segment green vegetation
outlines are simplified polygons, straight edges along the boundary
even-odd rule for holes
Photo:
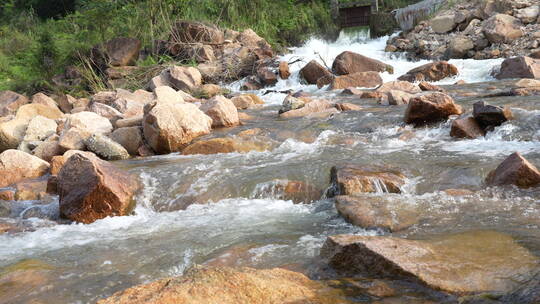
[[[324,0],[128,0],[2,0],[0,7],[0,90],[10,89],[20,92],[32,93],[36,91],[55,89],[50,80],[53,76],[63,72],[68,65],[75,65],[82,69],[88,82],[95,78],[92,71],[87,70],[87,54],[92,47],[117,36],[135,37],[141,40],[145,49],[151,54],[155,39],[166,39],[175,20],[183,19],[210,22],[225,28],[240,30],[251,28],[277,48],[297,44],[313,34],[334,30],[328,6],[328,1]],[[149,68],[154,65],[171,59],[152,55],[137,64]],[[76,91],[82,91],[99,85],[90,83],[83,83]]]

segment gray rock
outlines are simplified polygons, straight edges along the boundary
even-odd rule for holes
[[[128,159],[130,156],[127,150],[123,146],[111,139],[103,135],[99,134],[94,134],[85,141],[88,150],[103,158],[107,160],[117,160]]]

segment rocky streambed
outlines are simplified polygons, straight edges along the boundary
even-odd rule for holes
[[[50,159],[50,169],[31,157],[33,169],[54,172],[55,178],[34,179],[5,188],[0,203],[2,230],[0,237],[0,303],[258,303],[537,303],[539,298],[540,210],[539,166],[540,162],[540,102],[535,94],[515,94],[516,90],[531,90],[539,85],[533,80],[496,80],[489,75],[503,60],[457,60],[446,63],[413,62],[384,53],[385,40],[367,40],[363,34],[353,34],[330,44],[315,39],[279,59],[291,62],[289,73],[274,73],[275,82],[260,90],[239,92],[251,79],[230,84],[231,96],[184,103],[190,96],[162,85],[139,95],[154,94],[143,110],[144,118],[113,118],[114,126],[99,119],[107,115],[96,109],[80,113],[101,113],[98,118],[72,113],[58,142],[76,149],[82,128],[98,134],[83,141],[87,151]],[[92,104],[134,104],[135,98],[123,91],[94,95]],[[6,159],[19,159],[15,149],[1,157],[4,173],[8,172]],[[182,71],[181,84],[195,81],[186,70],[169,69],[172,74]],[[59,112],[38,112],[54,122]],[[183,137],[175,133],[178,124],[188,131]],[[332,73],[325,67],[340,55]],[[404,74],[408,80],[425,81],[416,83],[395,80]],[[108,163],[88,152],[93,151],[101,158],[120,159]],[[144,145],[130,143],[139,136],[144,138]],[[149,150],[162,155],[143,157]],[[123,160],[125,153],[141,156]],[[261,72],[258,80],[273,77]],[[359,66],[369,66],[367,73]],[[109,143],[111,139],[124,148]]]

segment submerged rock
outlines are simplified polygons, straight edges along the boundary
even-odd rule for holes
[[[239,125],[239,120],[237,108],[231,100],[220,95],[214,97],[203,104],[200,108],[201,112],[202,111],[212,119],[212,127],[216,128],[219,127],[231,127]]]
[[[398,78],[398,80],[413,82],[430,81],[438,81],[448,77],[456,76],[458,73],[457,67],[445,61],[440,61],[438,62],[429,63],[413,69],[409,71],[404,75]]]
[[[225,304],[271,304],[294,303],[329,304],[336,303],[336,294],[325,294],[329,293],[322,284],[311,280],[302,274],[279,268],[258,270],[250,268],[244,268],[234,269],[226,267],[216,268],[210,268],[197,267],[188,271],[182,277],[162,279],[149,284],[136,286],[117,293],[107,299],[101,300],[97,304],[156,304],[175,303],[206,304],[214,303]]]
[[[437,92],[417,96],[411,99],[406,110],[404,120],[407,124],[424,125],[424,124],[442,121],[453,115],[458,115],[462,113],[462,109],[460,105],[455,104],[453,99],[448,94]]]
[[[214,139],[198,141],[186,147],[181,153],[185,155],[200,154],[204,154],[231,153],[236,152],[245,153],[251,151],[264,151],[269,149],[272,145],[265,143],[256,141],[239,139],[237,138],[214,138]]]
[[[280,113],[280,117],[285,118],[292,118],[310,116],[320,114],[325,114],[330,115],[334,113],[338,113],[337,109],[329,102],[325,100],[315,100],[308,103],[301,107],[284,112]],[[302,100],[291,97],[295,100]],[[296,106],[296,104],[292,104],[292,106]]]
[[[364,228],[382,228],[393,232],[405,229],[418,222],[418,213],[400,207],[394,209],[390,208],[390,202],[377,197],[361,196],[363,197],[343,196],[336,196],[335,206],[338,212],[343,218],[352,224]]]
[[[373,193],[377,192],[384,193],[401,193],[401,187],[405,183],[403,174],[396,170],[380,167],[373,166],[351,165],[337,166],[332,167],[330,177],[331,187],[328,194],[331,197],[339,195],[357,195],[365,193]]]
[[[524,34],[521,28],[521,22],[516,18],[512,16],[504,14],[496,14],[488,19],[484,24],[482,30],[487,39],[492,43],[508,43],[515,39],[520,37]]]
[[[491,231],[475,231],[450,235],[420,241],[381,236],[335,235],[328,238],[321,251],[321,256],[326,259],[330,266],[343,275],[367,275],[418,280],[433,288],[459,294],[464,294],[476,292],[509,291],[518,286],[529,278],[538,264],[538,259],[526,249],[522,247],[508,235]]]
[[[134,196],[139,186],[138,182],[134,176],[117,168],[113,165],[107,162],[94,157],[78,153],[70,157],[62,168],[58,176],[58,189],[60,210],[61,216],[71,220],[88,224],[100,219],[110,216],[119,216],[128,215],[133,209],[135,205]]]
[[[336,57],[333,63],[332,68],[333,72],[337,75],[345,75],[352,74],[360,72],[366,72],[370,71],[379,72],[388,72],[393,73],[393,67],[378,60],[373,59],[350,51],[345,51]]]
[[[515,185],[521,188],[528,188],[538,186],[540,185],[540,171],[532,164],[523,157],[520,153],[516,152],[511,155],[507,158],[493,171],[489,173],[486,179],[486,183],[491,186],[510,185]]]

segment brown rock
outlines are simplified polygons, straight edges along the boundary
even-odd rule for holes
[[[265,151],[269,149],[271,145],[251,140],[247,140],[235,138],[214,138],[214,139],[198,141],[190,145],[183,150],[182,154],[186,155],[203,154],[205,155],[223,153],[234,153],[232,152],[246,153],[252,151]]]
[[[15,200],[21,201],[24,200],[37,200],[46,195],[47,191],[47,178],[41,178],[39,179],[29,179],[20,181],[13,185],[16,191],[15,196]]]
[[[478,101],[473,106],[473,117],[483,129],[492,128],[500,125],[509,120],[513,119],[513,115],[510,108],[490,105],[482,101]]]
[[[285,118],[289,118],[302,117],[307,116],[311,114],[318,113],[326,111],[330,109],[335,109],[333,105],[329,102],[325,100],[317,100],[309,102],[302,107],[280,113],[280,117]]]
[[[438,62],[429,63],[413,69],[409,71],[404,75],[398,78],[400,80],[412,82],[431,81],[438,81],[448,77],[456,76],[458,73],[457,67],[445,61],[440,61]]]
[[[11,201],[15,200],[15,190],[11,189],[2,189],[4,190],[0,190],[0,200]]]
[[[0,151],[4,151],[8,149],[16,149],[23,140],[29,121],[25,119],[13,119],[8,121],[0,123]]]
[[[511,155],[502,162],[494,171],[490,172],[485,182],[490,186],[515,185],[521,188],[528,188],[540,185],[540,171],[532,164],[523,157],[520,153],[516,152]]]
[[[389,202],[384,200],[378,199],[374,197],[370,197],[336,196],[335,206],[338,212],[345,220],[356,226],[368,229],[371,228],[382,228],[393,232],[405,229],[417,223],[418,221],[418,214],[414,212],[407,210],[401,206],[398,208],[391,208]]]
[[[195,138],[210,133],[212,123],[212,119],[206,115],[194,105],[189,103],[161,103],[155,102],[149,106],[143,121],[143,133],[146,140],[150,147],[158,154],[163,154],[180,151],[186,146]]]
[[[198,86],[202,85],[202,76],[198,69],[191,67],[187,67],[173,66],[163,71],[161,75],[168,81],[173,88],[177,90],[181,90],[185,92],[191,92]]]
[[[330,176],[331,188],[328,194],[329,197],[340,195],[359,195],[365,193],[401,193],[401,187],[405,182],[404,180],[405,176],[399,172],[391,169],[373,166],[348,165],[336,166],[332,167]]]
[[[122,119],[124,115],[113,107],[104,104],[98,103],[93,103],[88,107],[88,111],[93,112],[99,115],[108,119],[113,122],[117,120]]]
[[[27,104],[20,107],[17,111],[16,118],[18,119],[30,121],[34,117],[39,115],[54,120],[63,117],[63,113],[56,107],[50,107],[46,105],[40,104]]]
[[[504,14],[496,14],[485,21],[483,25],[482,30],[484,34],[489,41],[494,44],[499,43],[509,43],[516,39],[520,37],[524,34],[521,28],[522,24],[518,19],[512,16]]]
[[[280,78],[285,80],[289,78],[291,74],[289,68],[288,62],[284,61],[281,61],[279,64],[279,74]]]
[[[75,104],[77,103],[77,99],[71,96],[66,94],[63,94],[58,97],[57,102],[62,112],[66,113],[70,113],[73,109]]]
[[[49,163],[27,153],[17,150],[10,149],[5,151],[0,154],[0,187],[4,187],[24,179],[38,177],[46,174],[49,169]]]
[[[388,98],[388,101],[389,105],[403,105],[408,104],[411,98],[415,97],[415,95],[403,91],[397,90],[392,90],[387,94]]]
[[[138,58],[141,47],[141,43],[140,40],[132,38],[119,37],[108,41],[105,45],[105,49],[109,60],[109,64],[113,66],[119,66],[134,65]]]
[[[58,175],[58,174],[63,166],[67,160],[63,155],[59,155],[51,158],[50,165],[50,173],[53,175]]]
[[[452,122],[450,136],[458,138],[465,138],[472,139],[483,136],[485,135],[485,131],[481,128],[477,121],[472,117],[468,117],[466,118],[457,119]]]
[[[300,75],[301,75],[303,79],[305,79],[308,84],[316,84],[318,79],[325,76],[331,76],[331,72],[323,66],[316,61],[312,60],[305,66],[300,70]]]
[[[0,116],[5,116],[11,114],[15,114],[19,107],[28,103],[29,101],[27,97],[12,91],[0,91]]]
[[[62,168],[58,176],[58,187],[60,210],[62,216],[71,220],[88,224],[100,219],[110,216],[121,216],[129,214],[133,210],[135,203],[133,197],[139,186],[135,178],[127,172],[122,171],[111,164],[94,157],[89,157],[82,154],[75,154],[68,159],[66,163]]]
[[[128,118],[117,120],[115,123],[115,127],[118,128],[133,127],[138,126],[142,126],[143,117],[142,115],[140,116],[136,116]]]
[[[276,73],[266,67],[262,67],[257,70],[257,75],[259,78],[262,84],[266,86],[271,86],[276,84],[278,80],[277,77]]]
[[[341,94],[344,95],[361,95],[365,92],[361,90],[353,87],[349,87],[349,88],[344,89]]]
[[[245,94],[237,96],[236,96],[231,99],[231,100],[238,110],[239,109],[247,109],[259,106],[260,105],[264,104],[264,101],[254,94]]]
[[[316,83],[317,87],[320,89],[325,86],[331,84],[333,80],[334,80],[336,76],[334,75],[326,75],[328,76],[324,76],[318,79]]]
[[[263,85],[259,82],[258,78],[253,76],[254,77],[248,77],[248,78],[244,83],[241,88],[242,91],[253,91],[262,89]]]
[[[62,155],[66,150],[59,145],[58,136],[54,134],[54,136],[39,144],[32,152],[33,155],[42,159],[48,162],[50,162],[53,157],[58,155]]]
[[[379,74],[380,73],[374,72],[361,72],[357,73],[335,77],[332,82],[330,88],[332,90],[340,89],[344,89],[350,87],[361,87],[370,88],[378,86],[382,84],[382,79]]]
[[[497,79],[520,78],[540,78],[540,59],[534,59],[529,57],[521,56],[519,57],[509,58],[504,60],[502,64],[499,72],[494,75]]]
[[[376,92],[384,93],[388,93],[394,90],[401,91],[413,94],[418,93],[422,91],[419,86],[410,82],[406,81],[392,81],[390,82],[386,82],[376,89]]]
[[[411,98],[409,102],[405,115],[404,121],[408,124],[423,125],[423,124],[441,121],[446,119],[451,115],[458,115],[462,113],[462,109],[460,105],[455,104],[453,99],[449,95],[439,92],[435,92]]]
[[[180,21],[175,24],[172,30],[171,35],[171,41],[177,42],[190,43],[218,44],[222,44],[224,41],[224,33],[218,28],[212,25],[208,25],[201,22],[185,21]]]
[[[214,97],[203,104],[200,108],[201,112],[202,111],[212,119],[212,127],[216,128],[219,127],[230,127],[237,126],[239,122],[238,112],[236,107],[232,101],[228,99],[223,96],[219,95]]]
[[[442,88],[436,85],[434,85],[428,82],[423,81],[418,84],[418,85],[422,91],[431,91],[444,92],[446,91]]]
[[[183,277],[163,279],[149,284],[137,286],[115,294],[109,298],[98,302],[98,304],[155,304],[178,303],[205,304],[270,304],[295,303],[330,304],[340,300],[337,292],[332,293],[320,283],[311,280],[302,274],[279,268],[262,270],[258,270],[250,268],[243,268],[235,269],[226,267],[216,268],[207,268],[197,267],[188,271]]]
[[[363,108],[359,106],[351,103],[336,103],[335,105],[336,109],[343,112],[348,111],[358,111],[362,109]]]
[[[393,67],[382,62],[350,51],[345,51],[336,57],[333,63],[332,68],[333,72],[337,75],[345,75],[352,74],[360,72],[367,72],[371,71],[378,72],[386,72],[393,73]]]
[[[143,145],[142,128],[140,127],[128,127],[124,128],[118,128],[110,135],[111,139],[123,146],[127,150],[130,155],[137,155],[139,147]]]
[[[327,260],[329,264],[341,274],[352,275],[359,274],[392,278],[399,277],[418,280],[433,288],[459,294],[479,292],[510,291],[528,278],[538,262],[537,258],[507,235],[491,231],[474,231],[464,233],[444,236],[428,240],[417,241],[391,237],[377,236],[337,235],[328,238],[321,251],[321,256]]]

